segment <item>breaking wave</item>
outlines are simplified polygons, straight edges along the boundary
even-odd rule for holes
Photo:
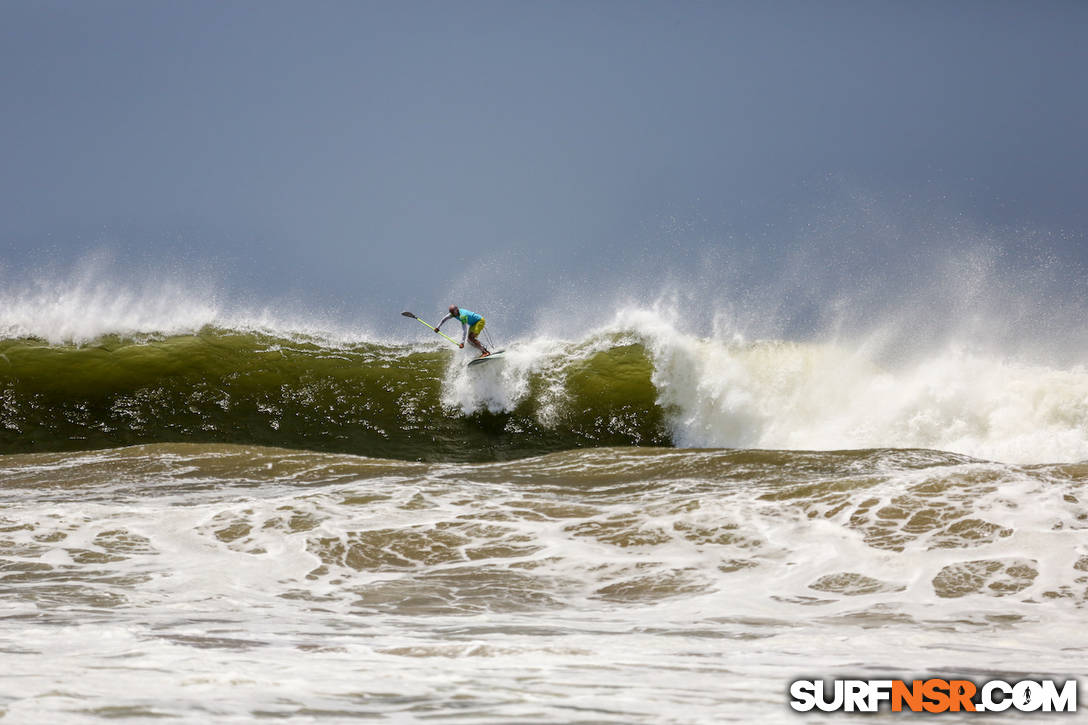
[[[511,342],[505,361],[466,369],[467,353],[438,347],[434,343],[278,329],[257,324],[104,333],[92,339],[49,340],[22,332],[0,340],[0,451],[17,452],[84,449],[146,443],[187,442],[260,444],[415,460],[501,460],[576,448],[622,445],[826,450],[881,448],[929,448],[1014,463],[1079,461],[1088,458],[1088,369],[1023,363],[950,345],[895,365],[872,355],[862,345],[701,337],[677,330],[658,312],[621,308],[608,325],[571,340],[539,336]]]

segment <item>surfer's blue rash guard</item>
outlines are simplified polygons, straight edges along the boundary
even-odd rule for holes
[[[469,310],[458,307],[460,314],[457,318],[462,324],[463,330],[461,344],[464,345],[469,328],[479,322],[482,318],[482,316]],[[454,315],[448,314],[438,323],[437,327],[441,328],[445,321],[450,319],[454,319]]]
[[[482,319],[481,315],[459,307],[460,314],[459,318],[462,323],[471,327]]]

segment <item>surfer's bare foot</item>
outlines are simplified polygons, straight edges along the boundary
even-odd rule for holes
[[[484,350],[481,355],[480,357],[485,357],[490,355],[492,353],[488,352],[490,351]]]

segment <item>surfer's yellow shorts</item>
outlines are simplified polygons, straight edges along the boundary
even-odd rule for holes
[[[472,325],[469,329],[469,333],[474,337],[478,336],[483,329],[485,325],[485,319],[481,318],[479,321]]]

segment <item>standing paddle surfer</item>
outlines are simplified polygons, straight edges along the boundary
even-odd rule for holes
[[[458,345],[463,350],[466,337],[475,346],[482,351],[481,357],[485,357],[491,354],[478,339],[478,336],[485,326],[485,319],[480,315],[469,310],[460,308],[456,305],[450,305],[449,312],[433,330],[437,333],[444,322],[450,319],[457,319],[461,322],[463,329],[462,342]]]

